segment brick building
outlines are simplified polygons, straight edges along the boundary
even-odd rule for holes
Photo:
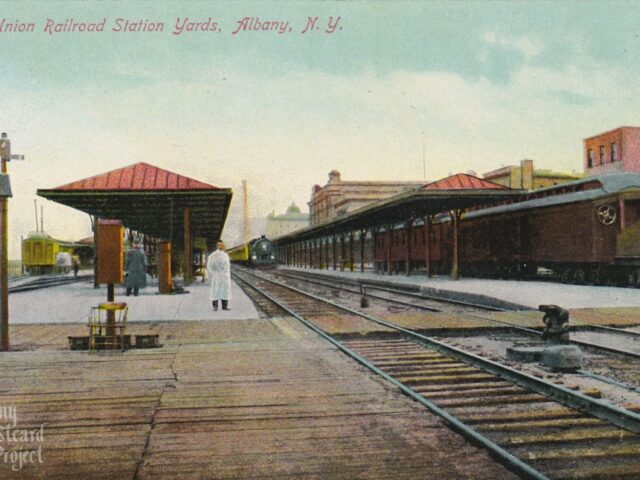
[[[294,231],[305,227],[309,225],[309,214],[301,212],[300,208],[293,203],[287,208],[286,214],[276,215],[274,211],[267,216],[266,231],[267,238],[274,238]]]
[[[311,225],[315,225],[353,211],[370,203],[387,198],[406,190],[419,188],[427,182],[424,181],[343,181],[338,170],[332,170],[329,174],[329,181],[325,186],[315,185],[312,190],[311,198],[309,202],[310,220]]]
[[[585,163],[585,174],[592,175],[613,172],[640,172],[640,127],[631,127],[625,126],[584,139]]]
[[[511,188],[519,189],[534,190],[572,181],[580,179],[581,175],[575,173],[567,174],[569,173],[554,172],[548,169],[535,169],[533,160],[526,159],[521,161],[519,166],[508,166],[500,168],[484,174],[483,178],[492,182],[507,186]]]

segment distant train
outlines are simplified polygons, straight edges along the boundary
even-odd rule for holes
[[[53,273],[61,273],[68,272],[72,267],[74,261],[79,262],[84,266],[87,253],[92,256],[92,247],[88,245],[58,240],[43,232],[30,232],[27,238],[23,239],[22,244],[22,263],[27,273],[34,275]]]
[[[460,224],[460,268],[463,276],[514,278],[534,277],[541,268],[555,273],[563,283],[586,284],[623,284],[640,288],[640,175],[625,173],[602,175],[530,192],[524,200],[507,202],[466,212]],[[429,259],[433,271],[443,273],[450,271],[453,245],[452,238],[452,225],[449,217],[444,215],[431,226],[429,242]],[[407,229],[400,227],[392,230],[390,246],[387,231],[376,236],[375,263],[376,271],[386,271],[386,252],[389,247],[391,268],[398,272],[404,271],[407,259]],[[411,228],[412,242],[411,259],[412,269],[424,269],[425,243],[424,228],[419,224]]]
[[[227,250],[230,258],[231,262],[237,263],[257,268],[267,268],[275,266],[276,262],[273,242],[263,235],[259,238],[255,238],[247,243],[237,246]]]

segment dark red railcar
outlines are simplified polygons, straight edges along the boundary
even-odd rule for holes
[[[521,201],[492,206],[465,213],[460,221],[460,242],[459,249],[460,267],[463,275],[513,277],[533,276],[541,267],[555,273],[565,282],[598,284],[617,282],[640,286],[640,174],[619,173],[599,176],[531,192]],[[391,271],[404,271],[409,250],[412,269],[424,269],[426,262],[425,226],[418,221],[410,230],[412,249],[407,248],[407,226],[397,226],[393,229],[390,250]],[[452,250],[452,224],[449,217],[441,216],[430,226],[429,259],[431,270],[435,272],[448,272],[451,266]],[[387,271],[387,234],[383,231],[378,235],[375,260],[378,271]]]

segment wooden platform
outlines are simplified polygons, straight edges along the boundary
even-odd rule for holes
[[[293,478],[297,479],[358,478],[506,479],[515,477],[493,462],[485,452],[469,445],[425,410],[291,319],[172,323],[134,326],[144,333],[160,333],[163,349],[94,354],[59,350],[73,330],[69,325],[28,326],[14,328],[14,342],[26,350],[0,354],[0,405],[17,407],[17,429],[35,429],[44,424],[43,463],[28,464],[16,473],[0,458],[0,478],[83,479],[221,478]],[[37,448],[38,442],[32,440],[20,448]]]

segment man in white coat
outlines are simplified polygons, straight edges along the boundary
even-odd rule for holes
[[[214,311],[218,311],[218,301],[221,300],[223,310],[229,310],[228,306],[228,302],[231,298],[230,262],[228,254],[224,250],[224,243],[221,241],[217,241],[217,250],[210,254],[207,260],[207,269],[211,284],[211,299]]]

